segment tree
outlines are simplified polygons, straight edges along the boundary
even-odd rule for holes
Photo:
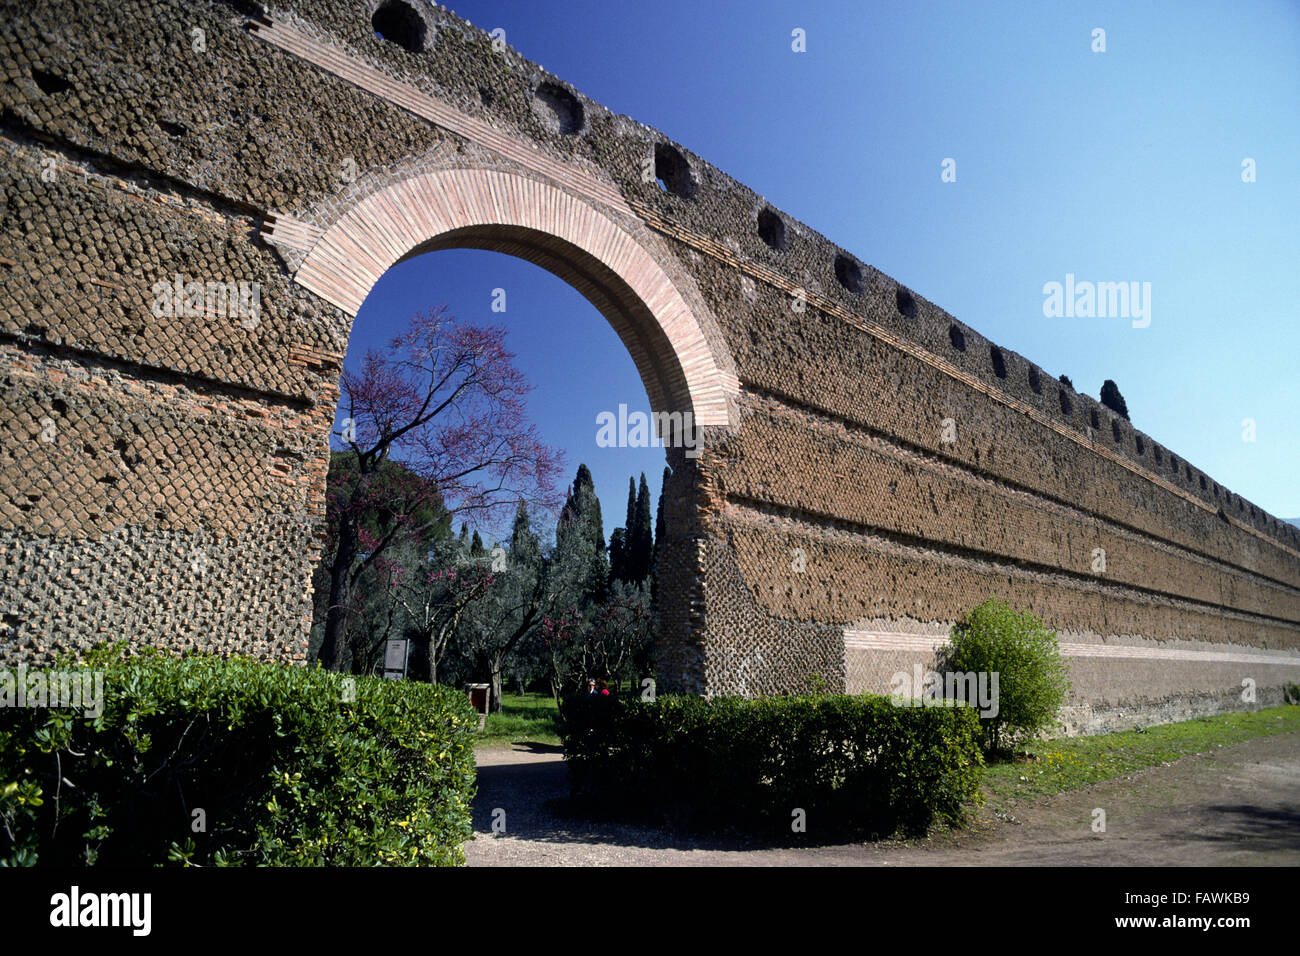
[[[393,603],[401,608],[409,624],[407,632],[416,642],[419,650],[417,659],[424,664],[424,677],[430,683],[438,682],[438,666],[467,609],[482,597],[497,581],[486,561],[465,551],[459,544],[448,541],[435,550],[424,568],[393,567],[391,577]],[[379,558],[376,567],[386,564],[385,558]]]
[[[609,548],[610,572],[611,581],[627,580],[627,546],[626,537],[627,533],[625,528],[619,527],[611,533]]]
[[[651,590],[652,598],[657,597],[658,581],[665,539],[666,525],[664,515],[664,499],[668,486],[672,468],[665,466],[662,478],[660,497],[657,504],[652,563]]]
[[[582,566],[588,576],[584,584],[584,592],[595,599],[602,598],[609,579],[609,565],[605,545],[599,499],[594,490],[594,483],[587,465],[580,464],[566,502],[560,513],[556,531],[556,549],[582,555]]]
[[[401,621],[396,613],[387,576],[377,574],[371,569],[362,572],[354,607],[356,630],[365,636],[364,642],[352,649],[343,666],[357,673],[375,673],[381,664],[384,643],[390,636],[400,636]],[[329,571],[338,547],[340,489],[350,490],[358,480],[355,457],[342,452],[333,452],[331,456],[327,480],[326,538],[322,550],[322,559],[313,573],[313,620],[311,647],[317,653],[323,639],[329,603]],[[376,488],[369,507],[358,509],[357,521],[362,533],[381,538],[391,526],[394,516],[386,502],[399,496],[402,490],[418,480],[401,462],[384,461],[374,478]],[[451,536],[451,517],[442,504],[440,497],[435,494],[413,511],[411,519],[421,531],[393,548],[401,553],[393,559],[403,566],[417,567],[424,561],[423,554]]]
[[[348,623],[356,587],[365,571],[391,547],[425,531],[421,511],[437,495],[450,513],[489,516],[505,505],[525,499],[547,500],[560,467],[557,454],[542,443],[524,417],[524,397],[531,390],[504,347],[504,329],[463,324],[440,308],[414,316],[403,333],[393,339],[385,352],[367,352],[359,371],[343,371],[341,408],[348,414],[338,435],[352,460],[353,481],[333,490],[331,503],[338,523],[337,544],[328,569],[329,599],[320,659],[327,669],[340,670],[348,656]],[[362,540],[362,514],[381,508],[391,517],[385,527]],[[380,482],[376,477],[391,456],[406,465],[400,480]]]
[[[991,687],[992,675],[997,674],[996,713],[981,717],[984,749],[990,753],[1003,752],[1018,740],[1029,737],[1052,724],[1070,689],[1066,665],[1061,657],[1056,635],[1030,612],[1020,612],[991,598],[975,608],[950,631],[951,642],[941,655],[940,666],[950,672],[985,674]]]
[[[1073,384],[1071,380],[1067,375],[1063,373],[1059,378],[1060,383],[1073,390],[1074,388]]]
[[[566,550],[562,553],[558,548],[548,557],[542,554],[539,537],[532,528],[526,508],[522,504],[517,511],[505,570],[483,598],[470,607],[462,622],[462,648],[488,676],[492,686],[492,709],[499,710],[502,687],[502,673],[519,649],[528,649],[528,643],[548,616],[553,616],[557,607],[575,607],[580,605],[592,574],[591,566],[596,556],[594,538],[588,533],[573,533],[565,536]]]
[[[634,584],[639,584],[649,576],[653,559],[653,538],[650,495],[644,473],[640,477],[640,485],[635,504],[635,513],[628,527],[627,537],[628,539],[627,580]]]
[[[648,582],[630,583],[613,582],[606,600],[592,606],[585,621],[575,622],[569,674],[565,683],[576,690],[584,679],[593,678],[617,685],[624,677],[631,678],[634,686],[653,641],[653,625]]]
[[[1103,383],[1100,393],[1100,400],[1103,405],[1121,416],[1126,420],[1130,420],[1127,405],[1115,382],[1108,379]]]
[[[629,487],[625,521],[623,526],[625,530],[630,530],[633,526],[635,520],[636,506],[637,501],[635,481],[630,475],[629,480]]]

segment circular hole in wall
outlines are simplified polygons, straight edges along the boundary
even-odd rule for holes
[[[371,19],[373,29],[382,38],[416,54],[425,50],[427,27],[423,19],[413,6],[403,0],[385,0],[375,11]]]
[[[900,287],[896,289],[895,299],[897,311],[904,316],[910,319],[915,319],[918,313],[918,309],[916,301],[913,295],[907,290]]]
[[[657,143],[654,152],[655,177],[664,190],[684,199],[692,198],[696,190],[696,184],[689,163],[679,150],[667,143]]]
[[[584,107],[575,95],[557,84],[548,81],[539,85],[533,95],[532,105],[533,111],[546,129],[565,135],[576,135],[582,131],[585,121]]]
[[[1000,349],[995,345],[990,345],[990,358],[994,372],[1000,380],[1007,378],[1007,371],[1004,356]]]
[[[771,248],[778,251],[783,251],[788,248],[785,224],[779,215],[769,208],[765,208],[758,213],[757,221],[758,233],[765,243]]]
[[[861,294],[863,290],[863,284],[861,268],[857,262],[848,256],[840,254],[836,256],[834,267],[836,278],[843,287],[854,294]]]

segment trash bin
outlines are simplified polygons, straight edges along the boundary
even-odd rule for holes
[[[472,707],[479,715],[479,730],[484,729],[487,715],[489,711],[490,701],[490,685],[485,683],[470,683],[465,685],[465,690]]]

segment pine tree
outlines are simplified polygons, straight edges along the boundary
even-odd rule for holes
[[[487,553],[482,540],[478,531],[474,530],[470,546],[470,555],[473,557],[481,557]]]

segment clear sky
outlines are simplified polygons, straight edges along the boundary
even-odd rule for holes
[[[946,309],[963,322],[1096,397],[1105,378],[1117,381],[1136,425],[1218,482],[1280,517],[1300,517],[1300,330],[1300,2],[910,2],[776,3],[456,0],[454,11],[485,30],[502,27],[511,46],[598,102],[659,129],[856,255]],[[567,450],[569,474],[581,460],[592,468],[609,532],[622,521],[628,474],[645,471],[657,496],[663,461],[660,451],[596,449],[596,411],[648,404],[631,360],[602,316],[562,282],[529,264],[482,251],[434,252],[392,270],[375,289],[357,321],[349,356],[384,338],[410,309],[445,301],[464,317],[506,324],[521,366],[539,386],[531,408],[547,440]],[[1080,280],[1151,283],[1150,325],[1135,329],[1129,319],[1045,317],[1043,286],[1069,274]],[[507,313],[491,314],[491,289],[507,289]],[[956,181],[942,182],[944,159],[955,160]],[[806,53],[791,50],[795,29],[805,31]],[[1096,28],[1105,30],[1105,52],[1093,52]],[[1243,440],[1245,418],[1255,422],[1255,442]],[[1246,159],[1253,160],[1255,182],[1242,182]]]

